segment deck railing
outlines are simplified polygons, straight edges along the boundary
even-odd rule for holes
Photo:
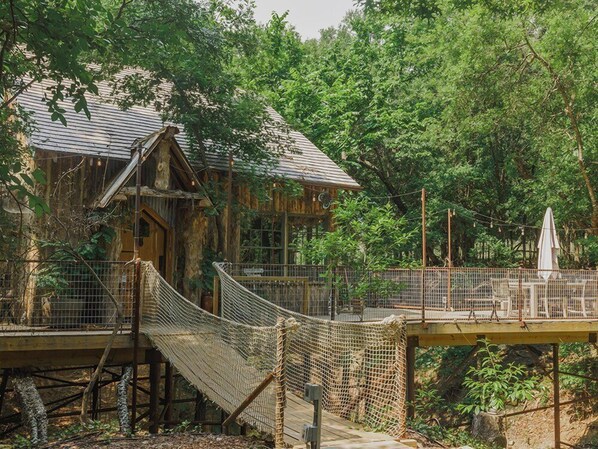
[[[368,321],[379,320],[392,314],[402,314],[415,321],[542,320],[598,319],[598,272],[594,270],[560,270],[539,272],[535,269],[503,268],[467,268],[389,269],[382,271],[361,271],[346,267],[338,267],[333,270],[317,265],[276,265],[232,264],[229,270],[236,280],[261,296],[286,308],[329,319],[355,321]]]
[[[319,265],[274,265],[232,264],[229,271],[237,281],[261,296],[287,309],[326,319],[349,321],[376,321],[391,315],[405,315],[410,321],[554,320],[598,319],[598,272],[594,270],[564,270],[540,273],[536,270],[511,268],[460,268],[392,269],[381,271],[361,271],[346,267],[337,267],[333,271]],[[134,278],[134,265],[121,262],[94,261],[89,262],[101,282],[91,273],[88,266],[79,261],[0,261],[0,331],[49,331],[111,329],[116,320],[116,311],[106,291],[110,291],[123,308],[126,328],[132,322]]]
[[[108,293],[122,306],[125,323],[131,323],[134,266],[128,263],[111,261],[90,261],[86,263],[67,260],[27,260],[23,261],[0,261],[0,331],[56,331],[90,329],[112,329],[116,319],[116,309]]]

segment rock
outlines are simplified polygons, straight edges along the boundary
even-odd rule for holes
[[[503,416],[498,414],[486,412],[482,412],[474,416],[472,424],[472,434],[474,437],[493,445],[501,447],[507,447],[507,443],[504,420]]]

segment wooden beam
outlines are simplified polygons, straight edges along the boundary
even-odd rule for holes
[[[406,368],[407,372],[406,374],[407,390],[407,417],[413,419],[415,416],[415,407],[414,407],[416,395],[415,388],[415,374],[416,352],[416,348],[418,345],[418,337],[408,337],[407,344],[407,358],[406,362],[407,364]]]
[[[478,335],[483,334],[495,344],[540,344],[588,342],[597,325],[597,321],[585,320],[569,320],[567,321],[550,321],[526,322],[526,327],[521,327],[519,321],[483,322],[455,322],[451,323],[427,322],[427,328],[423,328],[419,322],[412,322],[407,325],[408,336],[418,336],[420,347],[439,346],[452,346],[465,345],[476,346]]]
[[[236,420],[236,419],[257,397],[274,379],[274,373],[272,372],[267,375],[266,377],[254,390],[226,419],[223,423],[223,427],[227,427]]]
[[[143,185],[140,190],[141,196],[150,197],[176,199],[187,199],[200,201],[199,207],[208,207],[212,205],[211,201],[203,194],[198,192],[188,192],[180,190],[160,190],[151,188]],[[124,187],[118,192],[121,194],[127,196],[134,196],[136,191],[136,187]]]
[[[150,387],[149,414],[149,434],[157,434],[159,429],[160,414],[159,413],[159,397],[161,373],[160,372],[161,367],[159,362],[152,360],[149,367],[150,369],[149,377]]]

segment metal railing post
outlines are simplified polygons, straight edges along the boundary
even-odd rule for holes
[[[425,278],[426,270],[425,265],[422,269],[421,280],[421,317],[422,325],[425,325],[426,321],[425,297]]]

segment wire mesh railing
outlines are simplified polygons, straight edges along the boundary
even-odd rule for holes
[[[396,436],[402,436],[405,430],[406,364],[407,334],[405,318],[396,316],[374,323],[337,322],[327,321],[282,307],[250,290],[238,280],[244,274],[253,279],[259,271],[240,271],[233,264],[215,264],[222,283],[222,316],[226,319],[251,326],[273,326],[280,317],[294,320],[299,325],[290,338],[287,355],[286,378],[289,392],[301,395],[305,384],[314,383],[323,386],[323,409],[341,417]],[[293,270],[276,272],[267,268],[263,272],[269,274],[292,274]],[[307,270],[298,268],[295,273],[308,274]]]
[[[465,268],[461,267],[417,269],[394,268],[381,271],[356,270],[350,267],[336,267],[332,269],[323,266],[232,264],[229,269],[235,280],[253,292],[275,304],[291,311],[304,313],[309,316],[340,321],[377,321],[391,315],[403,314],[411,321],[526,320],[555,320],[598,319],[598,272],[594,270],[568,270],[540,271],[533,269],[507,268]]]
[[[0,331],[55,331],[89,329],[111,329],[118,318],[116,308],[108,292],[122,307],[125,323],[130,323],[133,309],[134,266],[123,262],[107,261],[90,261],[86,263],[69,260],[17,260],[13,261],[0,261]]]

